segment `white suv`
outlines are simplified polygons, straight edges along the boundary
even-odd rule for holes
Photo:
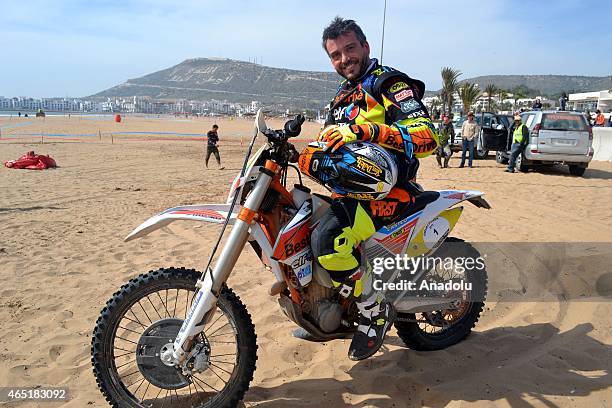
[[[516,168],[520,171],[527,171],[531,166],[544,165],[563,164],[569,166],[569,172],[573,175],[582,176],[593,157],[594,151],[592,147],[593,136],[592,130],[583,114],[579,112],[563,111],[532,111],[521,114],[522,122],[530,129],[529,142],[524,151],[517,159]],[[494,134],[484,134],[485,144],[493,150],[497,150],[497,161],[501,163],[507,163],[512,137],[511,133],[506,139]]]

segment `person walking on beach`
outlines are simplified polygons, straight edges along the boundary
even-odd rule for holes
[[[207,134],[207,150],[206,154],[205,161],[206,168],[208,168],[208,164],[211,154],[214,154],[216,160],[220,170],[225,168],[221,166],[220,153],[219,155],[218,144],[219,139],[218,134],[218,125],[214,124],[211,129]]]
[[[479,131],[479,126],[474,120],[474,113],[470,111],[467,116],[467,120],[463,123],[462,127],[461,134],[463,141],[461,162],[459,167],[462,168],[464,167],[466,157],[466,153],[469,149],[469,156],[468,165],[471,169],[474,155],[474,138],[478,135]]]

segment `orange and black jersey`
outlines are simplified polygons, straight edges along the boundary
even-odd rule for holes
[[[411,78],[405,74],[392,68],[379,65],[376,59],[372,59],[368,70],[358,81],[352,82],[345,80],[340,86],[334,99],[330,104],[328,117],[325,125],[344,124],[351,126],[351,130],[362,140],[371,141],[397,153],[403,152],[408,160],[424,157],[434,152],[438,145],[437,132],[430,119],[427,109],[421,101],[425,88],[422,82]]]

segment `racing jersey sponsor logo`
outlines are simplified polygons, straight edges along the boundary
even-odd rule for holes
[[[413,97],[413,93],[412,90],[408,89],[406,89],[394,94],[394,96],[396,101],[399,102],[408,98]]]
[[[421,109],[420,105],[416,100],[412,99],[407,101],[400,104],[401,110],[402,112],[407,113],[412,113],[416,111]]]
[[[347,193],[346,196],[350,198],[353,198],[359,200],[375,200],[376,197],[373,194],[369,193]]]
[[[350,121],[354,120],[358,115],[360,110],[359,106],[357,106],[352,104],[347,107],[347,108],[345,112],[346,118]]]
[[[396,93],[402,90],[402,89],[406,89],[409,88],[408,84],[407,84],[404,82],[398,82],[394,84],[389,88],[389,92],[394,93]]]
[[[371,209],[374,216],[388,217],[393,215],[397,209],[397,202],[373,201],[370,204]]]
[[[364,98],[364,93],[359,87],[356,91],[352,92],[348,95],[347,92],[343,91],[337,95],[336,96],[333,103],[337,103],[341,101],[345,101],[351,103],[352,103],[363,100]]]
[[[421,110],[417,110],[419,111],[416,111],[407,115],[406,114],[406,118],[414,118],[419,117],[426,116],[426,115],[425,111]]]
[[[388,134],[386,138],[383,143],[388,146],[389,146],[398,150],[402,150],[403,146],[402,142],[397,139],[394,134]]]
[[[347,106],[343,107],[339,107],[335,109],[334,108],[333,115],[335,120],[337,121],[341,119],[345,114],[345,112],[347,108]]]

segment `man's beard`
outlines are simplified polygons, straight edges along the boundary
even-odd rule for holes
[[[351,59],[348,63],[341,66],[340,70],[336,70],[337,73],[344,78],[350,81],[358,79],[364,74],[368,66],[369,58],[364,56],[361,60],[355,59]],[[356,65],[359,67],[357,72],[349,77],[349,76],[345,75],[345,69],[352,65]]]

